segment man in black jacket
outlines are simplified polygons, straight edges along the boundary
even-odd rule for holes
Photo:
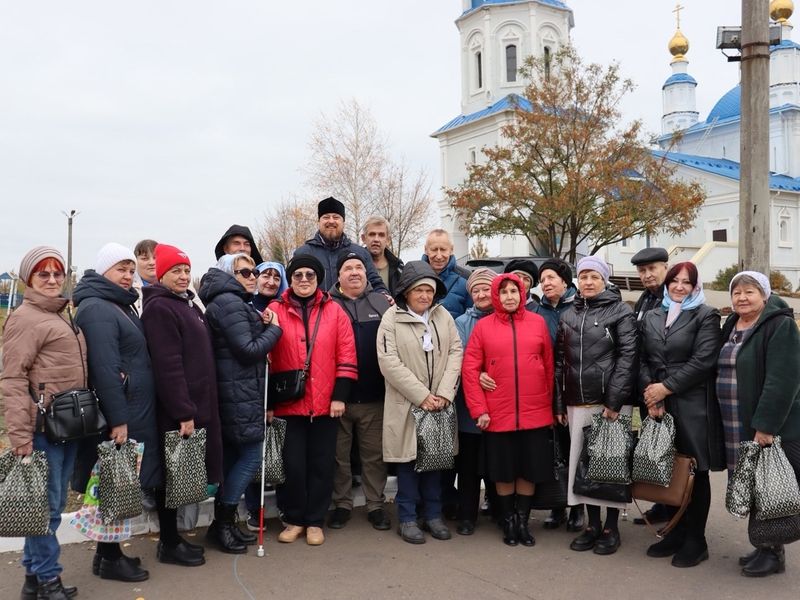
[[[394,296],[397,284],[405,264],[388,249],[388,244],[391,239],[389,224],[385,218],[378,216],[373,216],[368,218],[363,227],[361,239],[371,257],[374,266],[391,295]]]
[[[225,254],[232,254],[240,252],[248,255],[252,257],[257,265],[262,263],[263,261],[250,229],[245,226],[234,224],[226,231],[215,246],[215,255],[218,260]]]
[[[353,327],[358,361],[358,379],[353,386],[346,410],[339,422],[336,453],[337,469],[334,482],[333,500],[335,507],[329,519],[329,528],[341,529],[349,519],[353,508],[352,477],[350,460],[353,435],[355,431],[362,468],[362,483],[367,503],[368,519],[375,529],[388,530],[392,526],[384,509],[387,468],[382,455],[382,436],[385,387],[383,377],[378,366],[376,346],[377,334],[382,316],[390,306],[384,295],[373,291],[367,280],[367,264],[359,253],[342,254],[337,263],[338,281],[330,290],[333,300],[341,306],[350,318]]]

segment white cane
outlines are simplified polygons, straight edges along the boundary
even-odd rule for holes
[[[257,557],[265,557],[263,541],[264,533],[264,505],[265,471],[266,440],[267,430],[267,407],[269,368],[268,360],[265,371],[264,398],[264,423],[265,427],[264,432],[264,438],[262,442],[261,467],[260,496],[259,534],[258,541],[259,543],[257,551]]]

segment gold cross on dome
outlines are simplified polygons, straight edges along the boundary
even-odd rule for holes
[[[676,13],[677,29],[680,29],[680,11],[684,9],[685,7],[681,5],[679,4],[681,3],[676,3],[676,7],[675,8],[672,12]]]

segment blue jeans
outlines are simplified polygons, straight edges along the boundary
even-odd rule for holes
[[[398,517],[401,523],[415,521],[417,516],[416,507],[422,500],[423,508],[423,517],[426,521],[434,519],[441,518],[442,510],[441,492],[442,488],[442,471],[435,471],[418,473],[414,470],[415,462],[408,463],[397,463],[397,483],[398,487],[395,502],[397,507]]]
[[[262,441],[257,441],[239,445],[230,444],[226,443],[223,448],[224,482],[217,497],[224,504],[238,504],[241,497],[261,465],[262,449]]]
[[[50,513],[49,527],[50,533],[42,536],[29,536],[25,538],[22,561],[26,574],[35,574],[40,582],[50,581],[61,574],[63,567],[59,562],[60,547],[55,534],[61,522],[61,514],[65,507],[69,480],[72,474],[78,447],[78,442],[69,442],[62,444],[49,444],[44,433],[35,431],[33,441],[34,450],[40,450],[45,452],[48,464],[48,475],[47,490]]]

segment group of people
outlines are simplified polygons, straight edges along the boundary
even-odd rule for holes
[[[621,544],[617,518],[623,505],[573,493],[572,485],[583,445],[583,429],[599,414],[612,421],[636,408],[654,420],[670,412],[676,424],[676,449],[697,459],[692,501],[677,527],[646,551],[650,557],[671,557],[675,567],[691,567],[709,558],[705,532],[710,503],[709,470],[734,469],[738,442],[750,439],[767,446],[777,434],[796,473],[800,475],[800,338],[791,310],[771,290],[766,275],[749,271],[736,275],[729,286],[734,313],[720,329],[720,312],[706,304],[696,266],[687,261],[669,267],[666,250],[649,247],[632,257],[646,290],[633,310],[609,282],[610,268],[599,256],[582,257],[576,268],[559,259],[511,261],[502,274],[483,267],[470,271],[457,265],[449,233],[437,228],[427,236],[422,260],[404,264],[387,249],[390,232],[385,218],[368,219],[358,246],[344,234],[345,208],[337,199],[327,197],[318,204],[319,232],[296,251],[287,265],[262,259],[248,227],[233,225],[214,248],[218,261],[193,290],[190,258],[177,247],[145,239],[132,249],[107,243],[78,283],[71,301],[62,295],[66,263],[57,249],[39,245],[24,256],[18,274],[26,285],[23,304],[6,319],[0,382],[12,451],[20,457],[44,450],[49,468],[50,535],[26,537],[22,561],[26,574],[21,598],[59,600],[75,596],[76,588],[64,586],[56,536],[71,477],[89,476],[78,457],[99,440],[51,444],[43,433],[32,393],[47,399],[70,388],[94,388],[108,424],[107,440],[144,442],[139,481],[154,499],[159,522],[158,561],[187,567],[203,565],[205,548],[179,536],[176,509],[166,507],[163,442],[166,431],[186,436],[205,428],[208,493],[215,498],[214,517],[205,539],[220,551],[239,554],[256,542],[262,487],[252,481],[261,467],[265,431],[276,417],[287,422],[283,454],[286,481],[275,490],[284,528],[276,539],[288,544],[302,537],[312,546],[325,543],[324,527],[343,528],[352,516],[354,463],[358,463],[371,526],[382,531],[392,527],[384,496],[388,470],[397,474],[397,534],[413,545],[452,537],[447,521],[454,518],[458,535],[472,535],[479,518],[481,479],[504,544],[534,546],[529,523],[537,486],[554,480],[554,430],[569,441],[568,506],[553,509],[544,526],[581,531],[571,549],[612,555]],[[451,415],[454,422],[438,421],[454,436],[455,468],[447,470],[418,470],[418,420],[426,411]],[[98,543],[92,569],[100,578],[142,582],[149,577],[140,558],[126,556],[118,543]],[[742,558],[743,575],[762,576],[784,570],[783,547],[765,546]],[[287,382],[300,371],[302,384],[294,396],[277,403],[266,380]],[[239,526],[237,508],[243,495],[249,512],[246,529]],[[670,506],[647,511],[652,520],[672,515]]]

